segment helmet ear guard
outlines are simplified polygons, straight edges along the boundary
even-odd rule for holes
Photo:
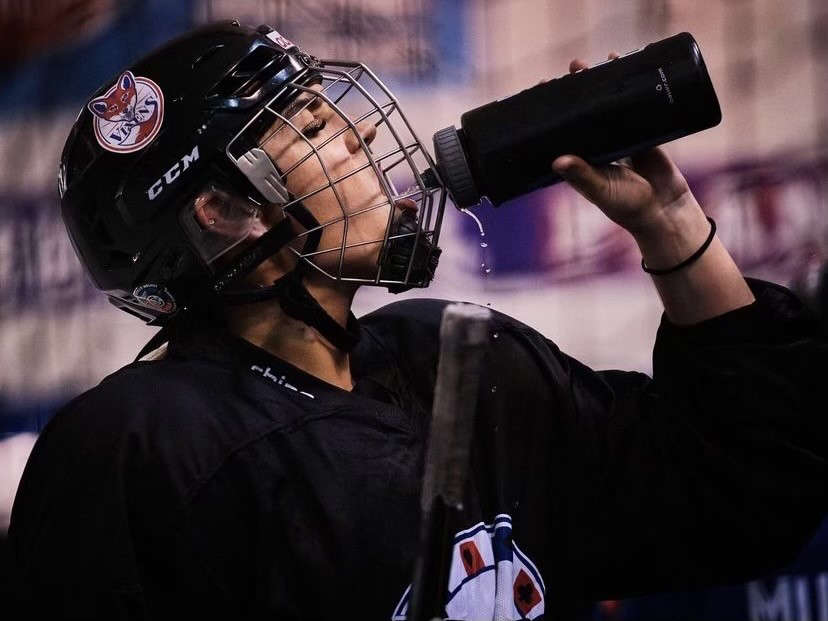
[[[211,183],[180,210],[179,222],[191,244],[206,265],[211,266],[221,257],[246,240],[260,227],[259,221],[260,211],[252,203],[232,193],[219,188],[216,184]]]

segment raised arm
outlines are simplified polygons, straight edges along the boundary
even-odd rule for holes
[[[677,325],[693,324],[749,304],[755,300],[744,279],[727,251],[716,235],[698,258],[685,266],[674,270],[704,246],[711,232],[711,225],[692,193],[683,175],[662,149],[656,148],[634,155],[628,163],[594,167],[575,155],[560,156],[553,163],[553,168],[577,191],[601,209],[607,216],[632,234],[641,251],[647,269],[659,272],[670,270],[666,275],[654,274],[653,279],[669,319]],[[573,72],[586,67],[584,63],[574,60],[569,67]]]

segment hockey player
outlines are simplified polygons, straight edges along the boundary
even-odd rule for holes
[[[428,285],[436,268],[445,194],[438,172],[388,89],[359,63],[320,62],[268,27],[253,30],[231,23],[204,27],[157,50],[105,84],[79,115],[63,153],[60,178],[63,215],[79,258],[116,306],[163,328],[147,349],[168,343],[162,356],[130,364],[67,405],[43,431],[29,461],[15,502],[10,535],[21,599],[52,618],[405,619],[417,540],[422,463],[434,387],[441,301],[413,300],[393,303],[358,320],[349,312],[353,295],[364,284],[396,291]],[[634,236],[666,309],[654,349],[654,376],[618,371],[594,372],[515,319],[496,313],[481,389],[464,515],[458,520],[446,601],[447,616],[458,619],[569,618],[581,603],[595,599],[744,579],[788,562],[819,524],[826,505],[826,420],[819,400],[827,349],[797,299],[781,286],[743,279],[675,165],[658,148],[634,157],[630,166],[593,167],[572,155],[549,164],[607,215]]]

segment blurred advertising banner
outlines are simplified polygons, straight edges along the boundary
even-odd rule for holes
[[[201,16],[205,21],[221,19],[238,19],[244,23],[267,23],[298,43],[304,49],[318,56],[334,59],[359,60],[393,83],[416,83],[421,85],[449,80],[469,79],[466,39],[467,0],[407,0],[392,2],[385,0],[362,0],[358,2],[344,2],[340,0],[272,0],[261,2],[242,0],[208,0],[202,3]]]

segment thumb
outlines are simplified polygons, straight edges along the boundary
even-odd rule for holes
[[[607,201],[609,192],[609,184],[605,176],[597,169],[578,156],[572,155],[564,155],[555,159],[552,164],[553,170],[570,184],[577,191],[593,203],[600,204]]]

